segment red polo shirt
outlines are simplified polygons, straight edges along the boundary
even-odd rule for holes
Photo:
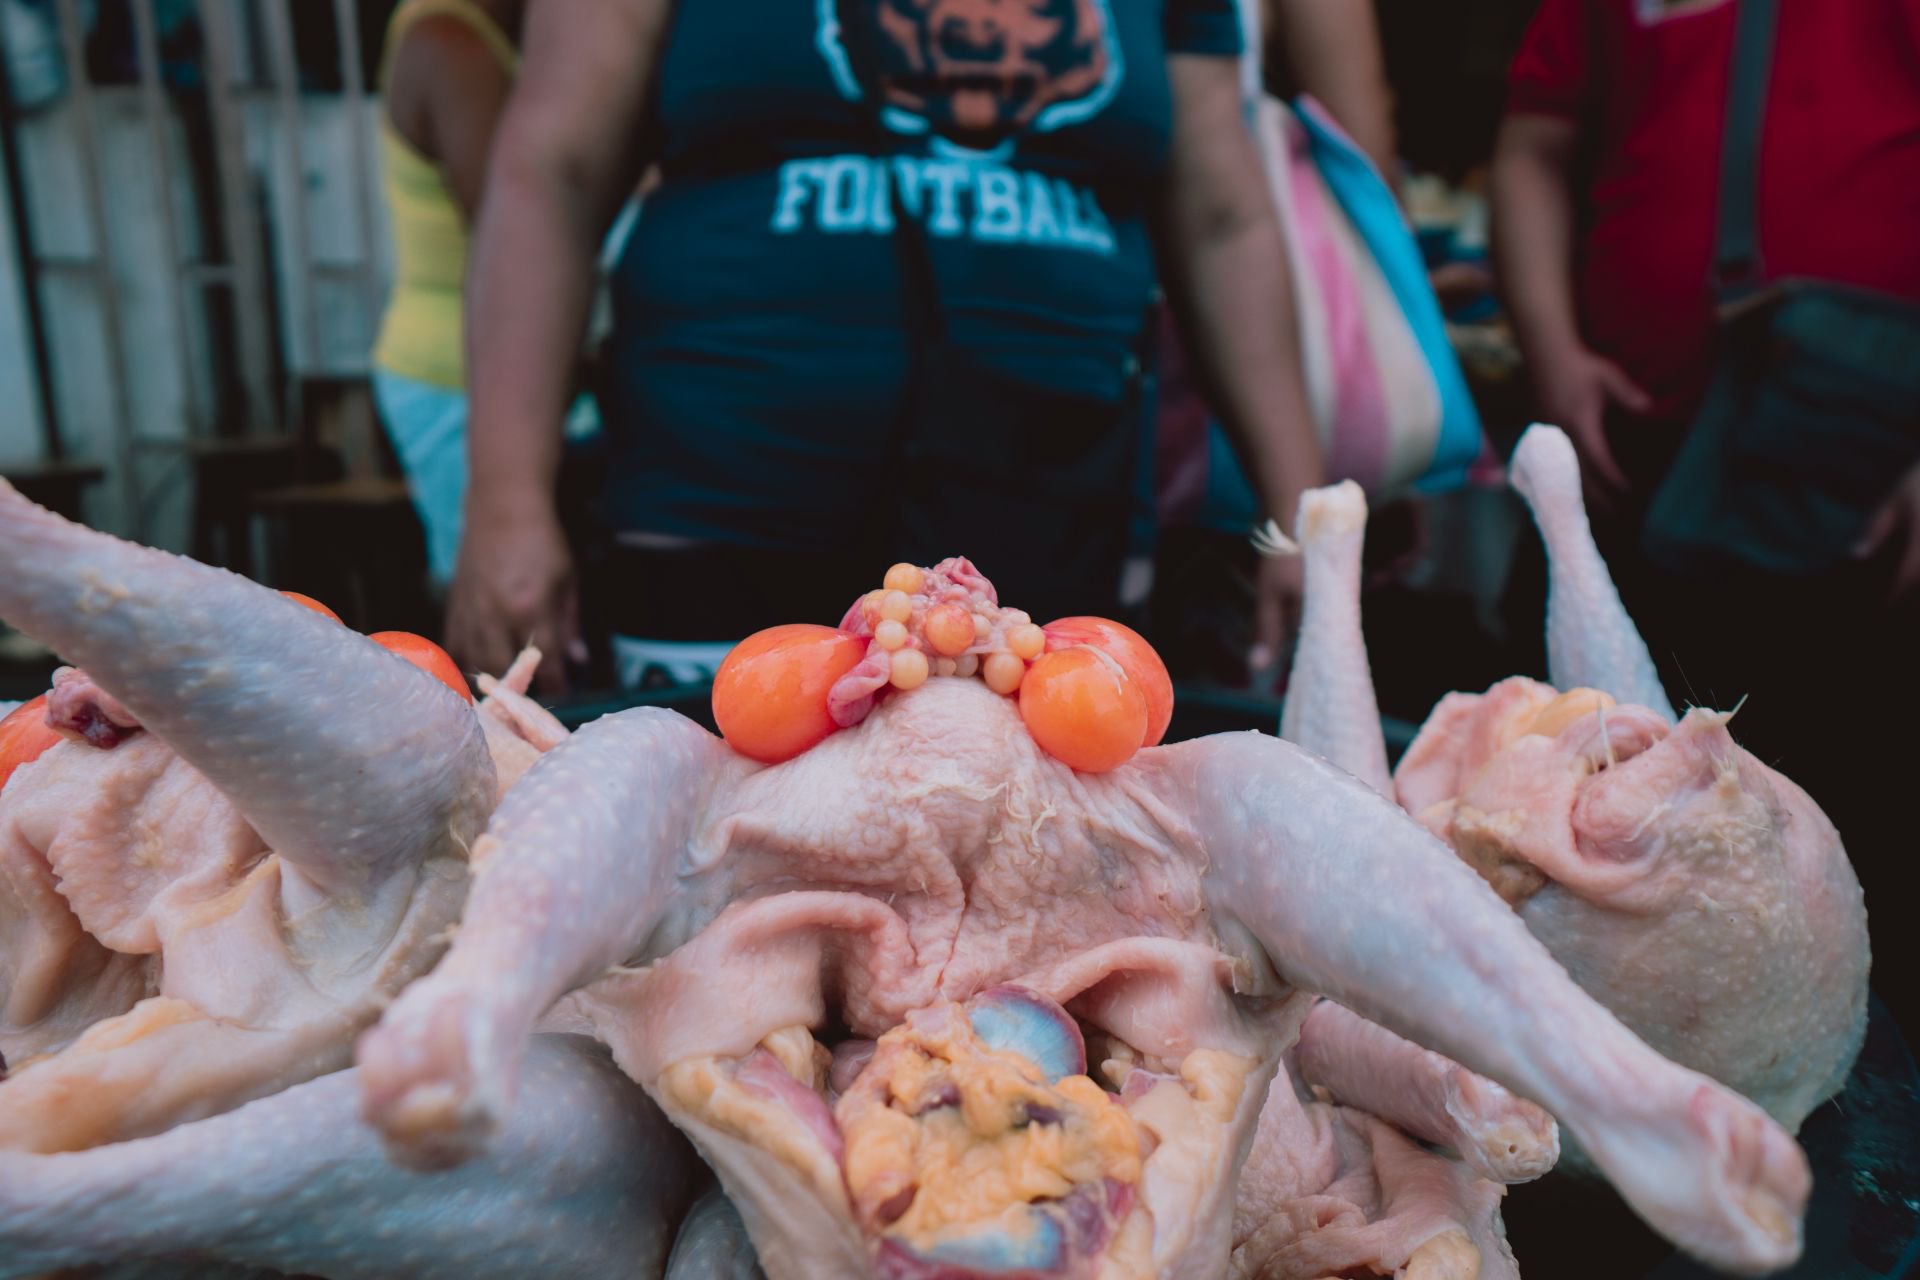
[[[1564,117],[1581,123],[1591,163],[1577,276],[1581,329],[1590,347],[1618,362],[1657,399],[1660,417],[1687,417],[1703,389],[1711,362],[1713,318],[1707,285],[1714,243],[1720,153],[1737,0],[1543,0],[1510,73],[1509,112]],[[1769,277],[1814,277],[1920,299],[1920,0],[1780,0],[1774,64],[1760,167],[1760,226],[1764,263]]]

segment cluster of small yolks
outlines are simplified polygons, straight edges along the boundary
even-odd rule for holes
[[[860,605],[876,646],[888,654],[889,684],[903,691],[917,688],[932,676],[980,678],[997,693],[1010,696],[1020,688],[1030,663],[1045,652],[1046,634],[1025,612],[971,597],[963,587],[946,587],[940,600],[928,598],[928,572],[907,562],[890,567],[880,588],[867,593]]]
[[[933,677],[978,678],[997,695],[1017,698],[1020,715],[1037,745],[1054,759],[1083,772],[1108,772],[1162,739],[1172,716],[1172,685],[1165,668],[1146,640],[1120,623],[1096,617],[1071,617],[1039,627],[1025,611],[999,606],[990,585],[962,559],[928,570],[905,562],[890,567],[881,586],[859,597],[838,628],[798,625],[770,628],[738,644],[716,674],[713,702],[716,724],[735,751],[768,764],[790,759],[867,714],[876,692],[916,690]]]

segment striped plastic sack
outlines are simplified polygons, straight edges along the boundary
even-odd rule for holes
[[[1354,479],[1376,501],[1459,488],[1482,450],[1482,427],[1412,231],[1389,188],[1369,161],[1313,99],[1302,97],[1295,108],[1263,96],[1253,112],[1253,125],[1289,247],[1306,388],[1331,480]],[[1176,352],[1164,383],[1157,454],[1161,513],[1169,523],[1243,529],[1259,521],[1256,500],[1217,422],[1201,433]]]

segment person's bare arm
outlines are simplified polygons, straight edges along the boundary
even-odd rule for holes
[[[1574,166],[1579,132],[1575,121],[1546,115],[1510,115],[1504,120],[1498,137],[1492,173],[1493,209],[1497,232],[1494,247],[1507,298],[1520,339],[1529,353],[1564,350],[1579,344],[1573,289],[1575,222]]]
[[[1607,445],[1603,428],[1609,400],[1635,410],[1648,408],[1648,396],[1616,366],[1589,351],[1579,333],[1574,293],[1575,209],[1575,165],[1580,129],[1574,121],[1555,116],[1522,114],[1506,117],[1498,138],[1492,176],[1495,260],[1519,341],[1531,368],[1545,417],[1568,432],[1582,456],[1593,497],[1604,500],[1607,490],[1624,490],[1627,484]]]
[[[648,87],[670,12],[671,0],[535,0],[528,12],[520,78],[498,129],[467,283],[466,306],[471,413],[469,432],[471,471],[464,536],[449,608],[448,645],[471,668],[502,671],[522,644],[532,641],[548,655],[539,680],[550,691],[564,686],[564,659],[579,649],[572,568],[554,502],[564,419],[578,350],[589,315],[598,241],[643,169],[640,141]]]
[[[485,39],[464,21],[443,14],[423,18],[407,30],[395,52],[388,82],[386,109],[400,135],[441,168],[469,226],[479,210],[493,136],[512,87],[512,74]]]
[[[1393,119],[1393,95],[1387,79],[1373,0],[1273,0],[1275,26],[1298,90],[1317,99],[1378,168],[1386,181],[1398,189],[1398,170]]]
[[[1166,280],[1191,360],[1246,463],[1265,512],[1291,531],[1300,494],[1323,481],[1323,462],[1306,394],[1287,246],[1244,111],[1236,64],[1227,58],[1175,54],[1168,59],[1175,106],[1172,153],[1159,222]],[[1298,561],[1266,560],[1256,626],[1256,644],[1266,650],[1253,664],[1262,668],[1282,660],[1287,618],[1298,602]]]

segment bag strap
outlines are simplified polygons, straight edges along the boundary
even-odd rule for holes
[[[1737,7],[1722,148],[1713,283],[1715,297],[1723,307],[1740,303],[1761,290],[1765,277],[1760,245],[1758,173],[1775,40],[1778,0],[1735,0]]]

